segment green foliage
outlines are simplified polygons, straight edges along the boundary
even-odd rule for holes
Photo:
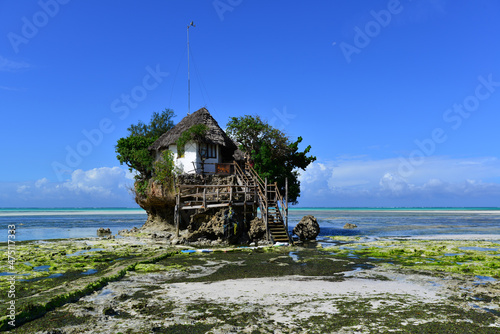
[[[208,131],[208,127],[204,124],[195,124],[187,130],[182,133],[176,142],[178,155],[180,156],[184,155],[185,146],[188,142],[192,140],[197,142],[201,142],[203,141],[207,131]]]
[[[147,195],[147,191],[148,185],[149,184],[147,179],[142,179],[144,180],[137,180],[135,183],[135,189],[137,193],[143,196],[145,196]]]
[[[272,127],[258,116],[251,116],[247,115],[240,117],[232,117],[227,125],[227,134],[238,144],[240,149],[244,152],[249,160],[253,160],[255,170],[263,179],[267,178],[269,183],[277,183],[281,193],[284,194],[285,190],[285,181],[288,177],[288,190],[289,202],[296,204],[300,193],[299,168],[305,170],[309,164],[317,159],[313,156],[307,156],[311,149],[310,145],[303,151],[299,151],[298,145],[303,141],[301,136],[294,143],[281,131]]]
[[[170,150],[167,150],[162,153],[162,158],[154,163],[154,180],[158,182],[163,185],[166,189],[173,190],[175,183],[174,184],[175,177],[179,172],[175,166],[174,155]]]
[[[140,136],[129,136],[118,140],[116,147],[117,158],[121,164],[125,164],[129,167],[130,171],[136,170],[139,174],[137,178],[141,179],[150,178],[152,171],[153,158],[147,148],[157,139]]]
[[[131,125],[128,129],[130,136],[139,136],[144,137],[153,138],[157,139],[164,133],[171,129],[174,125],[172,118],[175,117],[173,110],[169,109],[165,109],[162,113],[154,112],[151,117],[150,124],[144,124],[141,120],[135,125]]]
[[[115,148],[117,155],[117,159],[123,164],[127,165],[131,171],[137,171],[136,179],[142,180],[151,178],[153,169],[153,158],[147,148],[152,144],[164,133],[174,126],[172,119],[175,116],[172,110],[166,109],[161,113],[154,112],[148,125],[140,121],[136,125],[132,125],[128,128],[129,136],[119,139]]]
[[[273,152],[268,152],[276,155],[272,158],[277,158],[285,153],[289,144],[289,138],[281,131],[272,127],[264,121],[258,116],[251,116],[247,115],[240,117],[231,117],[227,125],[226,133],[238,144],[240,149],[247,154],[247,158],[251,158],[252,152],[260,150],[264,144],[269,147],[273,147]]]

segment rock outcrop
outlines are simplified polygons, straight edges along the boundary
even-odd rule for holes
[[[192,215],[188,227],[190,234],[188,238],[189,241],[193,241],[201,239],[214,240],[224,240],[231,244],[245,244],[249,242],[248,229],[245,225],[245,218],[241,208],[230,208],[214,209],[210,209],[200,213]],[[251,218],[247,213],[247,219]]]
[[[315,217],[311,215],[308,215],[303,217],[299,223],[295,226],[293,230],[293,234],[297,235],[301,241],[311,240],[315,240],[318,235],[319,235],[320,229],[319,225]]]
[[[248,234],[249,237],[251,241],[258,242],[258,241],[266,238],[266,228],[264,220],[261,218],[257,218],[257,217],[250,221],[250,228]]]
[[[144,229],[157,230],[155,229],[162,230],[166,228],[174,226],[175,195],[165,189],[161,184],[151,179],[149,179],[147,189],[142,193],[138,191],[137,183],[135,189],[136,195],[135,199],[137,204],[147,212],[148,217],[146,222],[142,228]]]
[[[346,223],[343,228],[346,229],[353,229],[357,228],[357,225],[352,223]]]
[[[100,236],[104,236],[112,234],[112,230],[111,232],[110,228],[102,228],[102,227],[97,230],[97,235]]]

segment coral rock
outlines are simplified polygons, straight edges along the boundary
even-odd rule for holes
[[[308,240],[315,240],[318,235],[319,235],[320,229],[319,225],[316,218],[312,215],[308,215],[303,217],[299,223],[297,224],[293,230],[293,233],[299,237],[299,239],[303,241]]]
[[[350,223],[346,223],[343,228],[346,229],[353,229],[357,228],[357,225]]]

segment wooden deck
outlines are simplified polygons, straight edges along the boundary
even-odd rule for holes
[[[267,180],[263,181],[252,167],[247,164],[243,170],[237,163],[231,163],[227,164],[217,164],[216,170],[221,171],[221,175],[235,175],[237,184],[231,185],[178,185],[178,191],[176,197],[176,225],[178,234],[181,216],[180,210],[191,210],[217,208],[221,207],[244,206],[244,213],[251,209],[253,213],[259,208],[263,219],[266,225],[268,240],[275,242],[286,242],[291,243],[292,241],[288,233],[288,215],[287,196],[282,197],[276,184],[267,184]]]

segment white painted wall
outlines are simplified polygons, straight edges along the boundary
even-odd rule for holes
[[[197,144],[191,140],[190,142],[186,143],[184,150],[185,152],[183,157],[181,158],[178,157],[177,145],[173,144],[169,146],[169,150],[173,152],[175,164],[184,173],[195,173],[195,168],[192,162],[197,162]]]
[[[169,150],[173,152],[176,165],[184,173],[195,173],[195,167],[193,163],[194,161],[196,165],[196,171],[201,174],[201,158],[199,154],[199,144],[193,141],[189,141],[185,146],[185,150],[184,157],[180,158],[178,157],[177,146],[176,144],[169,145]],[[221,147],[217,144],[217,158],[205,159],[205,164],[204,169],[205,173],[215,173],[215,165],[206,163],[220,163],[221,151],[220,153]]]

